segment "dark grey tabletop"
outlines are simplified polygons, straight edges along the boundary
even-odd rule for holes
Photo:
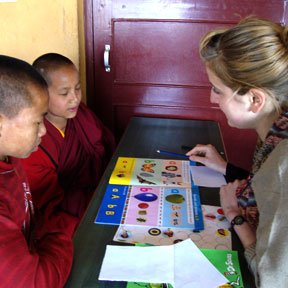
[[[106,188],[110,176],[119,156],[145,158],[168,159],[177,159],[170,156],[159,154],[155,151],[159,149],[171,151],[178,153],[185,153],[189,151],[181,146],[188,146],[192,147],[198,144],[213,144],[217,149],[225,158],[225,150],[223,146],[221,134],[217,123],[210,121],[186,120],[153,118],[133,117],[130,122],[118,146],[116,151],[107,168],[92,199],[87,211],[74,236],[74,244],[75,250],[74,261],[71,273],[65,287],[85,288],[92,287],[126,287],[126,283],[122,282],[117,282],[99,281],[98,277],[107,244],[112,245],[121,245],[121,243],[112,241],[118,226],[94,224],[94,221]],[[238,238],[232,233],[232,248],[239,251],[239,259],[245,287],[255,287],[243,255],[243,250]],[[209,205],[220,205],[218,189],[200,187],[201,203]]]

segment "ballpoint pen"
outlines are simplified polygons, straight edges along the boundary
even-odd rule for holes
[[[184,154],[176,153],[163,150],[157,150],[157,153],[161,154],[165,154],[167,155],[179,157],[187,159],[190,157]]]

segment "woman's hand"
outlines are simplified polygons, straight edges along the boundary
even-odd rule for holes
[[[221,206],[225,214],[225,215],[229,222],[231,222],[234,217],[242,214],[240,209],[238,205],[237,197],[236,196],[236,192],[237,188],[243,184],[247,180],[236,180],[236,181],[226,184],[228,185],[223,185],[220,189],[220,198]]]
[[[238,206],[236,194],[236,189],[243,184],[247,180],[237,180],[232,183],[228,183],[228,184],[221,187],[220,192],[220,199],[222,208],[227,219],[230,223],[235,217],[235,216],[242,215],[241,209]],[[251,228],[247,221],[240,225],[234,225],[234,230],[237,234],[241,241],[244,248],[245,249],[249,247],[256,242],[256,234],[255,230]]]
[[[227,163],[218,152],[215,147],[210,144],[206,145],[198,144],[193,149],[186,153],[186,155],[190,157],[188,158],[193,161],[198,162],[208,167],[225,175],[226,171]]]

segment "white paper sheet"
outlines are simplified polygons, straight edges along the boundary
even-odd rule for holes
[[[174,280],[173,273],[170,272],[174,270],[174,249],[169,246],[151,246],[147,247],[131,246],[115,246],[107,245],[106,250],[99,277],[99,280],[127,281],[138,282],[165,283],[172,283]]]
[[[146,247],[132,246],[109,246],[108,244],[98,280],[123,281],[158,283],[171,283],[174,288],[190,288],[197,287],[214,288],[229,281],[215,268],[190,239],[188,239],[174,245],[166,246],[150,246]]]
[[[228,280],[216,269],[191,240],[186,240],[174,245],[175,249],[174,274],[174,288],[197,288],[201,287],[210,288],[214,288],[219,286],[228,282]]]
[[[197,186],[208,187],[220,187],[223,185],[227,184],[227,183],[223,175],[219,172],[212,170],[212,169],[205,166],[192,166],[190,167],[193,181]]]

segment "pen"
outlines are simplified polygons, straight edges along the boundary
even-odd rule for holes
[[[179,157],[188,159],[190,157],[184,154],[176,153],[163,150],[157,150],[157,153],[161,154],[165,154],[167,155]]]

